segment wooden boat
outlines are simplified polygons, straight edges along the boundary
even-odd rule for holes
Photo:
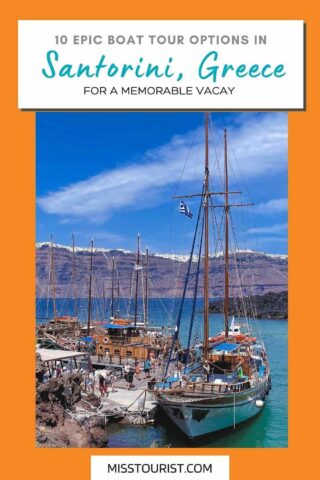
[[[148,277],[149,261],[149,253],[147,248],[145,258],[145,264],[142,266],[140,236],[138,234],[136,261],[134,267],[134,314],[132,318],[124,318],[118,317],[119,313],[115,308],[114,282],[115,276],[115,263],[113,258],[112,277],[111,306],[111,311],[110,322],[101,326],[98,333],[93,337],[96,342],[96,354],[100,356],[117,357],[130,359],[131,358],[137,361],[143,361],[150,357],[151,352],[156,359],[162,351],[170,343],[171,338],[164,335],[161,328],[153,331],[148,327],[148,292],[149,281]],[[142,279],[144,282],[144,301],[143,322],[140,321],[138,311],[138,301],[140,278],[144,271],[146,275]]]
[[[224,192],[213,192],[209,186],[209,145],[208,134],[209,114],[205,115],[205,160],[203,192],[185,197],[201,197],[194,237],[189,259],[184,293],[177,318],[176,328],[163,381],[153,384],[152,390],[159,405],[176,426],[188,437],[192,439],[230,427],[236,428],[237,425],[257,415],[265,403],[265,399],[271,387],[271,379],[268,359],[263,342],[257,343],[256,338],[242,333],[233,325],[230,331],[229,324],[229,217],[231,207],[241,207],[249,204],[229,203],[229,195],[241,192],[230,192],[228,182],[227,131],[224,132]],[[200,264],[202,257],[204,262],[204,300],[203,329],[204,333],[202,353],[195,361],[189,363],[190,351],[190,342],[195,308],[192,312],[185,360],[180,374],[170,374],[170,363],[176,360],[174,356],[175,344],[178,340],[181,327],[182,311],[186,288],[193,258],[196,239],[198,239],[199,251],[197,255],[197,279],[200,271]],[[224,217],[224,331],[209,340],[209,210],[216,207],[223,209]],[[212,203],[216,195],[223,195],[224,205]],[[198,295],[197,280],[194,295],[194,307]]]
[[[47,334],[57,337],[62,336],[76,336],[77,332],[79,332],[81,325],[78,316],[77,298],[76,279],[75,245],[75,239],[73,234],[72,237],[72,277],[74,301],[73,303],[74,307],[73,315],[58,315],[56,300],[56,283],[54,249],[53,237],[51,235],[50,251],[49,262],[50,260],[49,273],[49,285],[51,293],[53,312],[53,318],[49,319],[46,323],[39,324],[37,327],[37,336],[41,338]]]

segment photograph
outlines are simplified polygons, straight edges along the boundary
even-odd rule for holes
[[[36,112],[36,287],[35,437],[37,448],[286,448],[288,444],[288,147],[288,113],[283,111],[137,112],[43,112]]]

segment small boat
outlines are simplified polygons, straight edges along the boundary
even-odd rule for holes
[[[255,338],[257,337],[251,337],[249,333],[243,333],[241,332],[241,328],[242,328],[240,324],[234,324],[235,320],[233,316],[232,322],[229,328],[228,335],[229,340],[231,341],[233,340],[237,342],[242,342],[244,341],[250,343],[255,343],[257,339]],[[221,332],[216,336],[214,337],[209,337],[209,343],[215,343],[219,342],[224,341],[226,340],[225,331]]]
[[[271,376],[265,345],[250,334],[241,332],[241,327],[232,320],[229,326],[229,234],[230,211],[232,207],[248,206],[251,204],[237,203],[230,203],[229,196],[234,193],[229,190],[228,177],[227,131],[224,132],[224,192],[215,192],[209,185],[210,174],[209,167],[209,145],[208,134],[209,114],[205,115],[205,163],[203,188],[201,193],[175,198],[200,197],[200,201],[195,232],[189,259],[184,291],[177,317],[175,332],[163,379],[152,386],[152,391],[160,407],[171,420],[188,438],[193,439],[219,431],[229,427],[234,427],[258,414],[264,405],[271,386]],[[209,211],[215,208],[222,208],[224,224],[224,292],[224,331],[209,339]],[[193,305],[189,327],[188,343],[183,360],[177,371],[172,374],[171,363],[176,362],[175,351],[181,329],[182,310],[192,262],[195,257],[197,263]],[[195,313],[195,306],[198,295],[198,278],[202,259],[204,264],[204,291],[203,330],[204,336],[200,355],[192,355],[190,344]],[[224,204],[214,203],[215,195],[220,195],[224,200]],[[195,255],[195,245],[199,245],[199,251]],[[187,211],[184,204],[183,209]]]

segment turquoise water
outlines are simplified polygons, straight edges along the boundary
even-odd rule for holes
[[[216,433],[204,440],[196,440],[191,446],[196,447],[238,447],[253,447],[280,448],[287,447],[287,325],[287,321],[262,319],[251,323],[255,334],[259,328],[267,350],[271,368],[272,380],[272,389],[261,412],[254,418],[232,429]],[[190,445],[176,427],[167,418],[160,418],[155,425],[141,426],[128,426],[113,424],[109,426],[109,447],[149,447],[152,442],[156,441],[159,447],[169,444],[173,447],[186,447]],[[150,323],[158,326],[169,325],[168,312],[174,315],[178,307],[178,301],[173,305],[170,299],[150,299]],[[185,343],[188,333],[188,320],[192,302],[187,298],[181,324],[181,341]],[[202,301],[199,299],[193,332],[201,337],[202,329]],[[210,336],[222,330],[222,315],[210,315]],[[37,305],[37,316],[42,317],[52,314],[50,304],[48,310],[46,300],[40,300]],[[72,305],[64,300],[59,300],[58,309],[64,314],[72,313]],[[101,309],[97,303],[95,307],[96,317],[100,319]],[[79,312],[85,321],[86,308],[84,308]]]

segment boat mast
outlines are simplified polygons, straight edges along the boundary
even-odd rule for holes
[[[115,259],[113,256],[112,261],[112,282],[111,299],[111,316],[113,319],[114,315],[114,283],[115,265]]]
[[[106,318],[107,313],[105,312],[107,312],[106,307],[106,293],[105,284],[105,280],[103,280],[102,285],[102,291],[103,307],[103,318]]]
[[[204,238],[205,242],[204,261],[204,360],[208,360],[208,350],[209,328],[209,142],[208,138],[209,120],[209,114],[208,111],[205,115],[205,167],[204,190]]]
[[[88,303],[88,307],[87,326],[87,334],[89,337],[90,333],[91,320],[92,308],[92,281],[93,261],[93,239],[91,240],[90,253],[90,264],[89,283],[89,288]]]
[[[74,308],[74,314],[75,318],[78,314],[77,297],[77,290],[76,277],[77,271],[76,266],[75,247],[75,237],[73,233],[72,235],[72,269],[73,289],[73,296],[74,304],[73,302]]]
[[[117,294],[116,309],[116,313],[118,317],[119,307],[120,290],[120,283],[119,274],[117,271]]]
[[[55,275],[55,266],[54,262],[53,245],[53,237],[51,234],[51,238],[50,257],[50,266],[51,286],[52,290],[53,308],[53,314],[54,320],[55,320],[57,316],[56,301],[56,294]]]
[[[145,293],[144,312],[144,320],[146,326],[148,323],[148,283],[149,263],[149,250],[147,246],[146,251],[146,259],[145,278]]]
[[[228,171],[228,167],[227,144],[227,131],[225,128],[224,133],[224,162],[225,196],[225,203],[224,207],[225,215],[225,250],[224,254],[225,264],[225,287],[224,310],[224,319],[225,333],[225,337],[228,338],[229,332],[229,198]]]
[[[136,327],[137,322],[138,312],[138,286],[139,280],[140,260],[140,234],[138,234],[137,241],[137,255],[135,268],[136,272],[135,294],[135,300],[134,319],[134,324]]]

